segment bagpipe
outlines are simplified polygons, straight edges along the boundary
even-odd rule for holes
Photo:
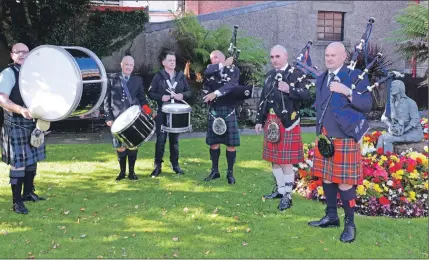
[[[231,39],[230,44],[228,49],[228,53],[231,58],[232,56],[234,60],[233,63],[233,67],[235,66],[240,54],[241,50],[237,48],[237,43],[236,45],[237,37],[238,25],[234,25],[233,33]]]

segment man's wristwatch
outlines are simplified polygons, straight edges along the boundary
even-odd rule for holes
[[[348,98],[351,97],[353,92],[352,89],[349,89],[349,93],[347,95]]]

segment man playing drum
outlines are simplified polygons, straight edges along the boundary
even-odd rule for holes
[[[106,114],[106,124],[111,127],[115,119],[132,105],[140,105],[146,114],[150,114],[151,110],[146,99],[142,77],[131,75],[134,68],[134,59],[130,56],[126,56],[122,58],[121,65],[122,72],[113,75],[108,81],[107,91],[104,102],[104,110]],[[134,168],[137,157],[138,147],[127,149],[117,138],[113,137],[113,147],[117,149],[117,155],[120,167],[120,172],[116,179],[119,180],[125,178],[126,166],[127,157],[128,157],[129,169],[129,173],[128,178],[132,180],[137,180]]]
[[[28,211],[23,202],[26,201],[33,201],[44,200],[44,198],[40,197],[34,193],[34,179],[36,175],[37,166],[37,162],[46,159],[44,143],[37,147],[33,147],[30,143],[32,132],[36,129],[36,124],[32,119],[30,111],[26,108],[19,90],[19,71],[29,51],[28,47],[20,42],[12,46],[11,57],[14,62],[0,74],[0,106],[4,108],[4,123],[1,136],[2,142],[2,159],[4,163],[11,165],[9,173],[13,199],[13,209],[16,213],[27,214]],[[23,196],[21,196],[22,186],[24,186]]]
[[[281,198],[278,207],[282,211],[292,206],[292,191],[294,183],[294,177],[293,164],[297,164],[303,161],[303,147],[301,135],[299,110],[301,101],[310,99],[309,91],[302,83],[297,81],[298,76],[303,74],[295,70],[292,74],[287,71],[292,68],[288,63],[288,55],[286,49],[280,45],[276,45],[271,49],[270,56],[274,69],[267,73],[267,75],[261,96],[255,129],[257,133],[261,132],[264,128],[264,142],[263,159],[272,163],[272,169],[273,175],[276,181],[276,185],[273,193],[263,196],[268,199]]]
[[[161,55],[162,64],[165,68],[155,74],[148,92],[148,97],[157,102],[158,108],[156,119],[156,131],[157,137],[154,164],[155,168],[150,176],[157,177],[161,172],[163,158],[167,136],[167,132],[162,130],[161,128],[166,119],[166,114],[162,110],[163,104],[175,100],[179,101],[186,100],[191,97],[191,92],[187,80],[182,71],[177,72],[175,71],[176,63],[176,57],[174,52],[167,51]],[[183,170],[180,168],[178,160],[179,158],[179,133],[168,133],[170,150],[170,160],[172,168],[176,174],[184,174]]]
[[[204,88],[210,93],[203,97],[204,102],[209,102],[210,108],[208,118],[208,129],[206,138],[206,142],[210,147],[210,158],[212,162],[212,168],[209,176],[205,178],[206,182],[220,177],[218,166],[220,154],[220,144],[224,144],[227,146],[226,155],[228,165],[227,176],[227,180],[230,185],[236,183],[233,173],[233,167],[236,157],[236,147],[240,145],[240,138],[237,119],[235,112],[235,105],[236,101],[233,96],[228,94],[235,88],[238,87],[240,71],[237,67],[232,67],[233,61],[233,57],[226,59],[223,53],[218,50],[214,50],[210,55],[211,63],[204,72],[206,80]]]

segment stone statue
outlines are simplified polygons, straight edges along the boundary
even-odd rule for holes
[[[381,147],[384,149],[384,152],[393,152],[393,143],[403,143],[420,142],[423,138],[423,130],[420,124],[420,116],[416,102],[408,97],[405,93],[405,86],[403,82],[399,80],[394,80],[391,85],[390,101],[391,107],[391,117],[387,118],[384,111],[381,119],[388,127],[388,132],[379,137],[377,145],[377,149]]]

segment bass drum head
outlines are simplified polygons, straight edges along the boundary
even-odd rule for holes
[[[130,126],[136,119],[139,115],[141,113],[140,108],[139,106],[135,105],[126,110],[115,119],[112,125],[111,130],[112,133],[119,133]]]
[[[82,77],[79,68],[74,59],[67,51],[60,47],[49,45],[42,45],[32,50],[21,67],[19,80],[20,92],[25,104],[32,114],[34,118],[40,118],[46,121],[58,121],[66,118],[75,110],[82,95]]]

